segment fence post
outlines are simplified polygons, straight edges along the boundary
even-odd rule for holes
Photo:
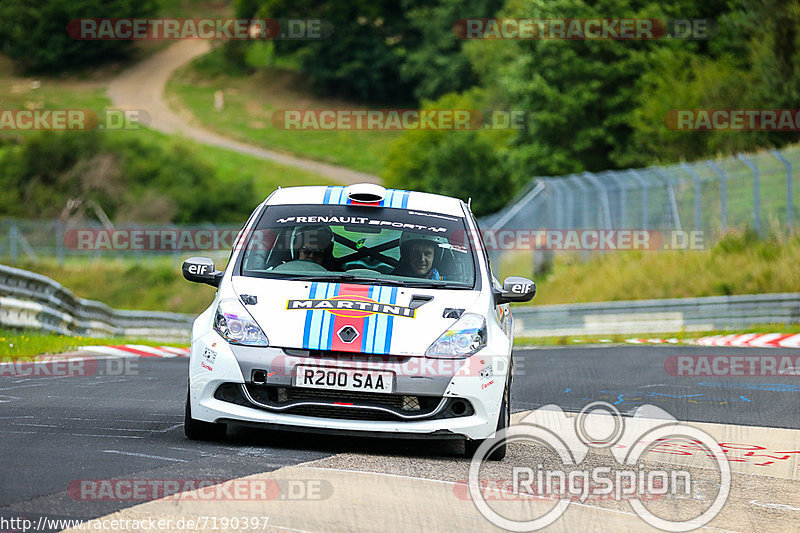
[[[592,173],[587,171],[582,174],[587,180],[597,187],[600,193],[600,199],[603,206],[603,210],[606,223],[606,229],[613,229],[613,224],[611,219],[610,206],[607,190],[596,176]]]
[[[660,167],[653,167],[653,169],[658,176],[666,182],[667,186],[667,191],[670,209],[674,223],[674,229],[678,231],[682,231],[682,227],[680,219],[680,215],[677,206],[677,202],[675,197],[673,181],[664,173]]]
[[[771,150],[772,154],[783,163],[787,170],[787,211],[786,215],[787,219],[787,226],[790,233],[793,231],[793,195],[792,172],[792,166],[790,162],[784,158],[782,154],[775,150]]]
[[[570,179],[574,180],[577,186],[581,191],[582,199],[583,197],[582,222],[582,226],[585,230],[589,225],[589,201],[588,188],[582,181],[579,177],[575,176],[571,176]]]
[[[23,235],[18,228],[17,224],[12,220],[10,220],[10,227],[7,235],[7,239],[9,243],[9,252],[12,265],[13,264],[17,264],[18,255],[20,245],[31,262],[36,262],[37,258],[36,254]]]
[[[550,218],[550,223],[559,228],[563,227],[564,223],[563,221],[564,215],[564,204],[565,196],[560,184],[557,183],[557,180],[546,180],[546,186],[550,187],[553,191],[553,200],[550,204],[555,210],[554,215],[556,216]],[[551,229],[550,227],[545,229]]]
[[[691,167],[682,161],[681,166],[692,178],[694,182],[694,207],[695,229],[698,231],[702,231],[701,209],[701,184],[699,176],[694,171]]]
[[[574,229],[576,224],[575,215],[574,217],[575,209],[575,202],[574,193],[572,189],[567,184],[562,182],[561,184],[566,192],[565,197],[565,208],[567,213],[567,217],[565,221],[565,228],[558,228],[561,229]]]
[[[55,225],[56,251],[57,259],[59,266],[63,266],[64,262],[64,223],[60,220],[56,220]]]
[[[605,174],[605,176],[611,179],[618,187],[620,194],[619,214],[620,212],[618,228],[623,228],[627,227],[627,212],[627,189],[625,186],[623,181],[617,175],[617,173],[612,171]]]
[[[754,228],[756,233],[760,234],[760,176],[758,167],[743,154],[738,154],[737,158],[744,163],[753,171],[754,177]]]
[[[648,214],[649,207],[648,202],[649,188],[649,184],[636,169],[630,169],[628,172],[639,182],[642,188],[642,229],[648,229],[649,219],[649,212]]]
[[[724,235],[727,229],[727,177],[723,170],[714,162],[710,160],[705,161],[709,167],[713,169],[720,178],[721,196],[721,231]]]

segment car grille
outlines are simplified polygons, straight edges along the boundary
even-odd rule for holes
[[[431,396],[414,396],[351,391],[326,390],[246,384],[247,393],[254,402],[244,394],[241,384],[224,383],[215,391],[215,398],[223,401],[270,411],[310,417],[360,420],[395,421],[460,417],[473,415],[474,411],[470,403],[464,399],[448,398],[439,409],[443,397]]]

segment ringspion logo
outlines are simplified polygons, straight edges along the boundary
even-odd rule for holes
[[[664,410],[652,405],[639,406],[631,418],[622,417],[614,405],[598,401],[585,406],[576,417],[570,418],[556,405],[547,405],[532,412],[519,423],[499,431],[479,446],[470,464],[468,483],[469,495],[479,512],[494,525],[512,531],[536,531],[551,525],[563,515],[574,500],[582,502],[599,499],[625,500],[634,512],[649,525],[667,531],[687,531],[703,526],[717,516],[727,500],[731,485],[730,467],[724,450],[710,435],[694,427],[681,423]],[[654,447],[673,442],[683,442],[703,451],[719,478],[713,482],[715,491],[702,493],[690,470],[660,461],[645,461]],[[484,489],[496,481],[497,469],[487,467],[487,459],[498,446],[514,444],[544,446],[546,459],[540,454],[512,456],[505,464],[511,468],[511,482],[500,489],[511,497],[495,497]],[[710,500],[711,504],[701,512],[676,514],[672,508],[649,508],[643,503],[665,496]],[[543,497],[557,502],[544,513],[526,505],[518,507],[512,516],[501,514],[509,508],[495,508],[486,503],[494,499],[525,502]],[[590,449],[608,449],[615,466],[597,466],[596,461],[586,461]],[[532,459],[526,465],[524,458]]]

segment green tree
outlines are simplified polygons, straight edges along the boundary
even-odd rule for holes
[[[665,52],[654,56],[650,70],[639,80],[634,101],[636,106],[628,119],[632,132],[628,142],[613,149],[611,156],[618,166],[637,166],[697,159],[720,153],[732,153],[750,150],[769,143],[765,133],[755,132],[708,131],[704,132],[675,130],[664,119],[671,110],[690,109],[730,109],[760,107],[758,100],[753,97],[752,89],[756,82],[755,76],[747,70],[743,70],[728,56],[718,59],[684,53]]]
[[[418,7],[409,11],[407,15],[410,27],[419,34],[418,44],[410,50],[400,70],[405,78],[414,84],[413,94],[417,100],[437,98],[447,93],[464,91],[477,84],[478,77],[462,49],[464,41],[458,38],[453,30],[454,21],[469,17],[492,17],[502,6],[502,0],[441,0],[438,2]]]
[[[417,36],[409,27],[404,14],[406,9],[412,9],[418,0],[408,0],[402,3],[389,0],[349,2],[327,2],[320,0],[260,0],[255,15],[264,18],[322,19],[333,25],[333,36],[319,40],[275,40],[276,54],[296,55],[313,88],[321,93],[372,102],[407,102],[412,92],[412,84],[401,76],[401,67],[409,49],[414,46]],[[237,3],[237,16],[252,16],[257,2],[249,0]]]
[[[454,196],[466,200],[471,197],[473,210],[479,216],[496,211],[508,201],[517,189],[507,166],[507,147],[514,134],[511,130],[477,129],[466,131],[413,130],[404,133],[392,146],[387,156],[386,169],[383,175],[388,186],[417,190]],[[422,109],[482,109],[486,102],[485,95],[477,88],[462,94],[448,94],[434,102],[425,102]]]
[[[0,5],[0,50],[9,55],[23,70],[54,72],[91,65],[124,57],[130,52],[132,42],[117,40],[75,40],[66,31],[67,24],[73,19],[107,17],[147,17],[156,14],[158,5],[156,0],[1,0]]]
[[[616,167],[615,150],[628,144],[633,132],[631,121],[637,98],[637,82],[652,68],[654,50],[684,50],[698,54],[707,53],[708,43],[702,42],[667,40],[543,40],[475,41],[468,44],[465,50],[486,87],[494,87],[510,108],[525,111],[528,117],[527,127],[516,139],[511,157],[512,165],[518,175],[554,175],[589,170],[601,170]],[[716,0],[699,7],[685,0],[658,3],[646,0],[600,0],[592,3],[582,0],[509,0],[500,15],[505,17],[543,19],[576,18],[687,18],[707,16],[709,12],[726,12],[724,1]]]

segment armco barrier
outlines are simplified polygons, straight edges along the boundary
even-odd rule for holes
[[[55,281],[42,275],[0,264],[0,326],[31,328],[71,335],[94,336],[120,335],[169,340],[188,341],[194,315],[149,311],[116,310],[100,302],[75,297],[70,291]]]
[[[532,337],[577,335],[648,333],[661,333],[682,331],[706,331],[714,329],[741,328],[756,324],[778,323],[783,324],[800,323],[800,293],[777,293],[771,294],[724,296],[693,298],[625,301],[517,307],[513,309],[516,336]]]
[[[529,337],[579,335],[675,332],[680,330],[693,331],[745,327],[755,324],[779,323],[783,324],[800,323],[800,293],[778,293],[772,294],[725,296],[694,298],[645,300],[514,307],[515,335]],[[78,298],[57,282],[44,276],[0,264],[0,326],[22,327],[89,336],[125,335],[158,339],[189,340],[193,315],[148,311],[115,310],[100,302]]]

